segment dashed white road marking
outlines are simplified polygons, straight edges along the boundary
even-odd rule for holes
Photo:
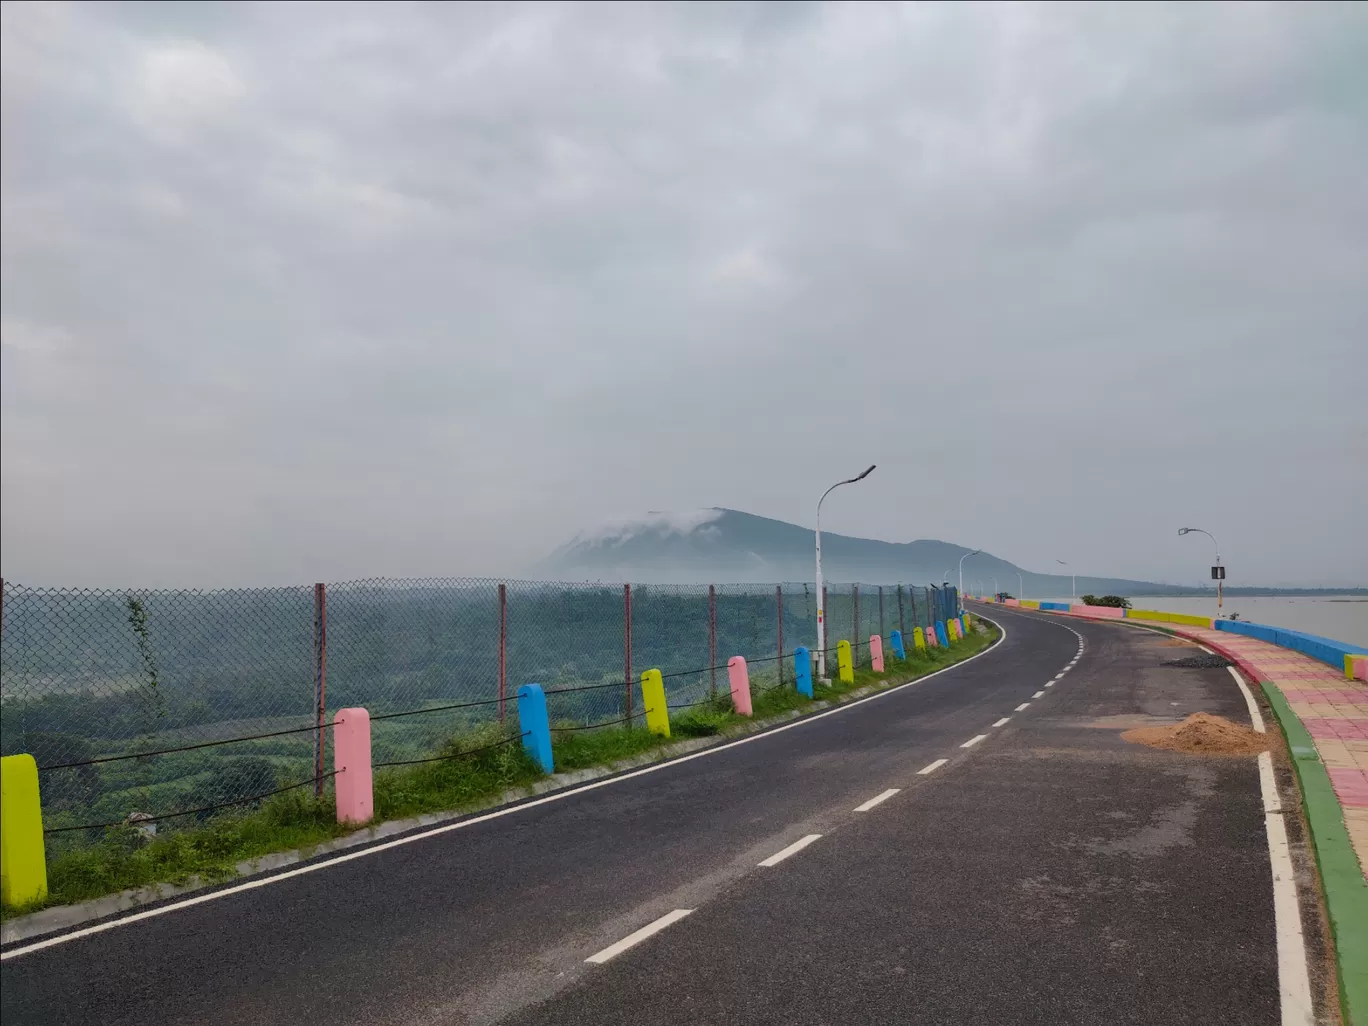
[[[1027,709],[1030,703],[1026,702],[1019,705],[1015,707],[1015,711],[1019,712]]]
[[[945,758],[941,758],[931,763],[922,769],[918,771],[918,775],[928,775],[947,763],[949,760]]]
[[[690,914],[694,909],[677,909],[670,912],[606,948],[585,959],[586,963],[601,964],[611,959]]]
[[[968,748],[985,739],[989,735],[981,734],[972,738],[968,741],[960,745],[961,748]]]
[[[1057,680],[1062,679],[1065,675],[1067,671],[1063,671],[1056,675],[1054,679]]]
[[[859,812],[866,812],[895,795],[901,790],[897,788],[891,788],[886,790],[858,806],[852,811]]]
[[[1259,709],[1253,695],[1242,677],[1232,665],[1228,670],[1238,685],[1244,697],[1254,731],[1261,733],[1266,733],[1266,728]]]
[[[992,726],[995,728],[1001,727],[1010,721],[1010,717],[1003,717],[993,723]]]
[[[809,834],[759,863],[758,867],[771,867],[781,862],[792,855],[810,845],[822,836],[821,834]]]
[[[1043,691],[1037,691],[1033,696],[1034,699],[1038,699],[1044,696],[1045,692]]]

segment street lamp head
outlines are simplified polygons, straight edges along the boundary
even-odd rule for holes
[[[876,465],[872,465],[856,477],[851,479],[849,483],[855,483],[867,477],[876,467]]]
[[[1062,560],[1056,559],[1055,561],[1060,564],[1062,565],[1066,565],[1067,567],[1068,563],[1067,562]]]
[[[1178,528],[1178,535],[1182,536],[1197,530],[1192,528],[1188,527]]]

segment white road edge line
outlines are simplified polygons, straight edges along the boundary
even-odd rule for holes
[[[979,734],[959,746],[962,748],[969,748],[988,737],[988,735],[984,734]]]
[[[1281,1023],[1285,1026],[1313,1026],[1314,1016],[1295,879],[1283,816],[1280,811],[1266,811],[1265,822],[1269,850],[1273,886],[1280,989]],[[1273,773],[1270,753],[1264,752],[1259,757],[1260,782],[1266,810],[1275,805],[1280,809]]]
[[[1228,670],[1238,685],[1244,697],[1254,731],[1261,733],[1266,733],[1266,727],[1253,695],[1240,673],[1232,666],[1228,666]]]
[[[808,846],[820,838],[822,834],[809,834],[759,863],[758,867],[771,867],[781,862],[792,855]]]
[[[890,788],[853,809],[854,812],[866,812],[870,810],[893,796],[900,792],[900,788]]]
[[[1043,691],[1038,691],[1033,695],[1033,699],[1038,699],[1044,696],[1045,692]]]
[[[1063,671],[1056,675],[1054,679],[1057,680],[1062,679],[1065,675],[1067,671]]]
[[[913,680],[821,712],[726,743],[650,765],[643,768],[560,790],[545,796],[431,828],[283,872],[257,878],[178,901],[1,951],[0,962],[165,914],[273,884],[439,835],[459,830],[644,775],[665,770],[696,759],[709,757],[743,744],[750,743],[805,725],[891,695],[962,666],[993,651],[1007,639],[1008,632],[1001,622],[982,615],[1002,632],[997,642],[967,659]]]
[[[1270,751],[1259,753],[1258,760],[1261,790],[1265,813],[1282,813],[1281,802],[1277,792]]]
[[[918,771],[918,775],[928,775],[947,763],[949,760],[945,758],[941,758],[931,763],[922,769]]]
[[[1029,706],[1030,702],[1026,702],[1017,706],[1014,711],[1019,712],[1026,710]]]
[[[1008,723],[1011,717],[1003,717],[993,723],[992,726],[996,728],[1000,727]]]
[[[585,959],[585,963],[600,964],[606,962],[691,913],[694,909],[677,909],[670,912],[606,948]]]

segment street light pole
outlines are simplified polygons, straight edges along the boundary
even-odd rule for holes
[[[994,584],[994,600],[996,603],[998,596],[1001,592],[996,577],[990,577]]]
[[[1219,549],[1219,544],[1212,534],[1202,529],[1185,527],[1178,529],[1178,534],[1182,536],[1191,533],[1202,533],[1209,537],[1213,542],[1215,550],[1215,567],[1221,567],[1221,560]],[[1223,604],[1223,578],[1217,575],[1217,600],[1218,618]]]
[[[872,465],[856,477],[838,482],[825,491],[817,503],[815,540],[817,613],[819,679],[825,682],[829,681],[826,671],[826,646],[825,613],[823,606],[823,584],[821,554],[820,513],[822,504],[830,493],[840,486],[855,483],[865,478],[876,468]]]
[[[1071,576],[1071,591],[1072,595],[1076,600],[1076,576],[1070,568]],[[1062,565],[1069,566],[1069,564],[1065,561],[1056,559],[1056,562]]]
[[[1024,582],[1021,572],[1016,572],[1019,579],[1019,590],[1018,601],[1020,602],[1024,597]]]
[[[959,599],[962,603],[963,589],[963,563],[964,559],[981,552],[983,550],[974,550],[973,552],[967,553],[961,556],[958,564],[959,570],[959,585],[958,589],[959,595]]]

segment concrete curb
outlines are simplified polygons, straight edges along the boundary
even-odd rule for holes
[[[194,877],[181,884],[153,884],[74,904],[58,906],[8,918],[0,926],[0,946],[35,939],[191,893],[228,886],[249,877],[265,874],[349,848],[364,846],[441,823],[456,820],[660,762],[773,729],[795,720],[857,701],[883,691],[911,684],[991,651],[1001,640],[1001,636],[977,653],[905,679],[893,678],[862,686],[831,699],[815,699],[802,708],[789,710],[756,722],[735,725],[715,735],[684,739],[612,763],[558,773],[525,787],[511,789],[486,802],[456,810],[440,811],[364,827],[350,834],[305,848],[267,854],[236,864],[233,873],[220,881]]]
[[[1206,645],[1236,665],[1250,682],[1258,685],[1266,697],[1287,743],[1311,837],[1334,944],[1341,1011],[1345,1026],[1368,1026],[1368,887],[1346,829],[1342,808],[1311,736],[1276,685],[1261,678],[1249,662],[1218,642],[1196,638],[1174,625],[1129,624],[1123,619],[1103,621],[1169,633],[1196,644]],[[1076,619],[1090,619],[1061,612]]]

